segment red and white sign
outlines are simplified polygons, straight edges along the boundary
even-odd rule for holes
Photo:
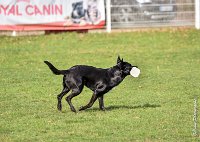
[[[0,0],[0,30],[13,30],[17,31],[22,30],[72,30],[87,29],[102,28],[105,24],[105,15],[104,0]]]

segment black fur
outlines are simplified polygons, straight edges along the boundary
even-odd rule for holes
[[[99,108],[104,111],[104,103],[103,98],[104,94],[111,90],[114,87],[121,83],[126,76],[131,74],[130,73],[131,69],[137,66],[133,66],[129,63],[124,61],[118,57],[117,61],[117,65],[107,69],[97,68],[92,66],[82,65],[78,65],[74,66],[67,70],[59,70],[54,67],[50,62],[46,61],[44,61],[49,67],[54,74],[59,75],[64,75],[63,80],[63,89],[61,93],[57,96],[58,102],[58,110],[61,110],[62,108],[61,100],[65,94],[67,94],[71,89],[71,94],[66,97],[66,101],[67,101],[70,107],[71,111],[76,112],[75,108],[74,107],[71,102],[72,98],[78,95],[82,92],[84,85],[93,91],[93,95],[92,95],[91,99],[87,105],[83,106],[79,109],[79,111],[84,110],[91,107],[98,98],[99,102]]]

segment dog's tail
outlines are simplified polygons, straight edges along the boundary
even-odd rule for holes
[[[43,62],[46,63],[52,72],[56,75],[62,75],[60,74],[64,75],[70,71],[66,70],[59,70],[53,66],[50,62],[46,61]]]

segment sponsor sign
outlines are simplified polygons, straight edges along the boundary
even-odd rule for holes
[[[0,30],[13,30],[17,31],[22,30],[72,30],[87,29],[102,28],[105,24],[105,15],[104,0],[5,0],[0,1]]]

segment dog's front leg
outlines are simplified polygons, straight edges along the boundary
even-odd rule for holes
[[[79,110],[80,111],[84,110],[91,107],[97,99],[97,95],[95,94],[94,93],[90,101],[87,105],[81,107]]]
[[[105,111],[104,102],[104,98],[103,97],[105,96],[101,95],[103,96],[98,97],[99,102],[99,106],[100,110],[101,110]]]

